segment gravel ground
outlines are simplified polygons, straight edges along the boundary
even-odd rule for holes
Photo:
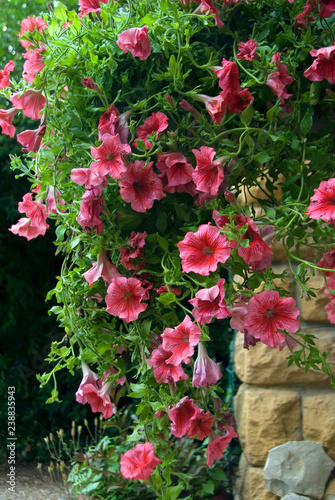
[[[15,474],[16,477],[15,492],[8,491],[9,484],[7,483],[8,477],[8,468],[4,467],[0,467],[0,500],[12,500],[16,499],[25,500],[70,500],[71,498],[61,482],[55,481],[52,480],[46,469],[42,471],[38,470],[36,466],[30,465],[21,465],[17,464]]]

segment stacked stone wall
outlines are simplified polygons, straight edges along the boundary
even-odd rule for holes
[[[321,372],[314,370],[305,371],[295,365],[287,366],[288,349],[271,349],[260,342],[247,350],[243,348],[243,335],[238,333],[236,338],[235,353],[235,373],[242,383],[234,399],[234,410],[237,431],[243,452],[240,461],[236,497],[241,500],[274,500],[278,498],[263,487],[264,474],[263,469],[270,449],[290,441],[310,440],[320,442],[330,457],[335,461],[335,390],[329,387],[329,377]],[[302,331],[317,336],[316,345],[320,352],[328,352],[328,362],[335,362],[335,327],[329,324],[326,312],[324,308],[328,301],[326,294],[322,291],[317,292],[315,298],[301,298],[301,290],[289,279],[283,286],[290,290],[301,312]],[[288,267],[285,263],[285,252],[276,244],[273,259],[274,268],[282,270]],[[323,496],[329,500],[335,500],[335,477],[332,477]],[[312,278],[315,288],[322,288],[323,280],[321,275],[316,276]],[[316,258],[307,251],[304,257],[312,261]]]

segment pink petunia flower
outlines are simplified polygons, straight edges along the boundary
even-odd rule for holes
[[[233,92],[237,92],[241,90],[239,79],[239,73],[238,68],[235,62],[224,59],[222,61],[222,67],[218,67],[214,70],[214,74],[219,77],[219,85],[222,90],[221,95],[225,99],[229,94]]]
[[[58,189],[53,187],[54,186],[49,186],[48,193],[46,199],[46,212],[48,216],[51,212],[57,215],[59,212],[59,210],[64,213],[65,209],[58,209],[56,205],[56,200],[58,205],[64,206],[66,204],[65,203],[64,199],[61,199],[61,193]]]
[[[79,9],[82,14],[87,14],[99,12],[101,11],[101,5],[99,4],[107,4],[109,0],[79,0]]]
[[[144,141],[145,149],[151,149],[152,144],[147,138],[148,136],[154,134],[156,141],[160,133],[165,130],[168,126],[168,117],[164,113],[160,112],[156,112],[149,117],[145,119],[144,124],[138,127],[137,134],[137,138],[134,142],[135,147],[137,147],[137,141],[140,140]]]
[[[314,21],[314,16],[312,15],[315,5],[315,0],[307,0],[306,4],[302,12],[300,13],[296,16],[295,21],[294,27],[299,30],[303,29],[307,30],[309,26],[310,22]]]
[[[2,133],[9,136],[13,138],[15,134],[15,128],[12,124],[13,117],[19,112],[19,110],[15,108],[9,108],[11,109],[3,110],[5,109],[0,109],[0,125],[2,129]]]
[[[224,175],[221,163],[217,161],[212,161],[216,153],[213,148],[205,146],[201,146],[200,151],[193,149],[192,151],[196,157],[197,163],[196,168],[193,173],[192,177],[198,191],[208,193],[213,196],[217,195],[220,187],[224,179]]]
[[[219,279],[216,286],[206,289],[202,289],[197,292],[194,299],[187,301],[194,306],[192,313],[195,319],[200,325],[209,324],[214,317],[217,319],[223,319],[231,315],[227,307],[224,299],[225,295],[224,287],[225,279]]]
[[[198,110],[184,99],[182,99],[179,104],[184,110],[192,114],[192,115],[196,120],[200,120],[201,119],[201,115]]]
[[[209,410],[205,413],[203,409],[199,409],[198,413],[190,419],[190,427],[188,432],[187,437],[192,438],[196,437],[202,441],[212,433],[212,427],[215,420],[214,416],[210,415]]]
[[[146,310],[148,304],[142,304],[141,301],[145,300],[146,290],[143,288],[140,280],[136,278],[131,278],[120,277],[116,278],[113,278],[107,289],[107,294],[104,301],[107,303],[106,311],[110,314],[124,320],[128,323],[137,319],[140,313]]]
[[[166,363],[178,366],[182,361],[188,364],[191,360],[188,358],[194,354],[194,347],[200,342],[201,330],[197,325],[191,321],[190,317],[186,315],[182,323],[175,328],[165,328],[165,329],[162,335],[162,346],[165,351],[170,351],[173,353],[166,361]]]
[[[98,254],[96,262],[92,262],[92,266],[89,270],[82,274],[82,275],[91,287],[95,281],[96,282],[101,276],[109,285],[113,278],[121,277],[121,276],[117,269],[115,265],[110,262],[103,250],[100,250],[99,254]]]
[[[312,57],[318,57],[313,63],[304,73],[305,77],[312,81],[321,81],[325,78],[331,84],[335,83],[335,45],[318,49],[312,49],[310,53]]]
[[[321,219],[324,221],[328,222],[335,218],[335,178],[332,178],[327,181],[322,181],[318,189],[314,189],[314,195],[310,199],[311,202],[306,213],[311,219],[317,220]]]
[[[223,456],[223,452],[229,445],[229,444],[233,438],[237,438],[238,436],[234,430],[234,428],[230,426],[225,427],[226,434],[223,436],[218,436],[213,432],[209,437],[209,443],[207,448],[206,455],[208,459],[206,464],[211,468],[215,460],[219,460]]]
[[[204,103],[208,112],[216,125],[219,125],[222,121],[227,109],[227,103],[224,97],[220,95],[213,97],[201,94],[197,94],[196,98]]]
[[[249,61],[253,60],[257,56],[256,51],[256,49],[258,45],[253,39],[251,39],[246,42],[240,42],[238,45],[239,52],[237,54],[237,58],[241,60],[245,60]]]
[[[218,11],[211,0],[200,0],[200,5],[201,3],[200,9],[202,13],[208,13],[214,15],[215,26],[219,28],[223,27],[224,23],[220,20]]]
[[[270,87],[274,95],[281,98],[280,104],[283,104],[284,100],[290,98],[292,94],[288,94],[286,91],[286,86],[293,83],[293,77],[289,76],[287,70],[287,65],[280,63],[280,57],[282,53],[278,52],[273,55],[271,62],[275,62],[277,68],[277,72],[271,72],[268,76],[266,84]]]
[[[246,315],[248,311],[248,298],[243,296],[239,293],[236,298],[233,304],[230,308],[231,317],[230,324],[231,328],[244,333],[244,320]]]
[[[98,148],[91,147],[91,153],[94,159],[98,160],[90,164],[90,169],[95,175],[104,176],[108,174],[111,177],[115,179],[119,179],[122,172],[127,170],[121,157],[121,154],[131,152],[131,147],[127,144],[122,144],[118,135],[114,136],[108,134],[102,135],[102,143]]]
[[[196,233],[188,232],[183,240],[178,243],[179,250],[182,261],[182,268],[184,273],[194,272],[203,276],[209,276],[209,273],[216,271],[218,262],[225,263],[230,255],[231,248],[225,236],[221,235],[219,229],[208,224],[209,225],[201,225]]]
[[[84,389],[86,385],[87,384],[96,385],[97,382],[99,378],[93,371],[89,369],[88,365],[82,360],[81,365],[82,366],[83,378],[81,382],[77,392],[76,393],[76,401],[81,404],[85,404],[87,403],[87,399],[84,394]]]
[[[243,240],[248,239],[249,241],[249,247],[245,248],[241,246],[238,247],[238,253],[241,258],[248,264],[261,261],[265,258],[273,254],[272,250],[270,248],[260,236],[260,231],[253,220],[249,217],[245,216],[241,214],[235,215],[235,218],[238,226],[242,227],[246,224],[248,224],[248,228],[246,232],[243,236]]]
[[[42,57],[41,52],[46,51],[43,47],[42,49],[38,49],[30,50],[23,54],[23,58],[26,60],[23,66],[23,71],[22,75],[24,79],[28,82],[33,83],[35,79],[37,73],[38,73],[44,68],[45,64]]]
[[[91,384],[87,383],[82,387],[83,398],[85,398],[87,403],[90,404],[92,412],[101,412],[104,419],[108,419],[113,415],[115,406],[110,399],[109,393],[111,389],[111,384],[109,381],[108,383],[102,382],[100,378],[96,383]]]
[[[330,271],[320,271],[327,277],[335,277],[335,248],[332,248],[325,252],[320,260],[317,264],[318,267],[323,268],[330,269],[334,269],[334,272]]]
[[[75,168],[71,170],[71,177],[72,181],[79,185],[84,185],[87,190],[89,190],[93,188],[97,189],[97,187],[100,191],[108,185],[108,181],[106,175],[102,176],[93,172],[90,168]]]
[[[27,217],[31,219],[31,227],[44,227],[48,228],[49,227],[46,223],[47,214],[45,206],[41,203],[32,200],[32,193],[26,193],[23,197],[23,201],[18,203],[18,211],[21,213],[25,213]]]
[[[130,479],[135,479],[148,480],[149,476],[153,473],[153,469],[162,461],[156,457],[154,453],[155,452],[154,445],[148,441],[143,444],[137,444],[133,449],[129,450],[123,455],[121,455],[120,464],[120,470],[123,477]]]
[[[30,218],[20,218],[17,224],[13,225],[9,229],[12,233],[21,236],[25,237],[28,241],[35,238],[40,235],[44,236],[46,231],[50,227],[46,224],[36,227],[37,226],[32,226],[32,222]]]
[[[131,248],[118,248],[121,253],[121,262],[127,270],[135,270],[136,272],[145,267],[145,262],[143,259],[144,255],[141,250],[145,245],[145,237],[147,236],[147,232],[145,231],[142,233],[133,231],[127,241]]]
[[[117,40],[117,44],[124,54],[128,51],[135,57],[139,57],[141,61],[142,60],[146,60],[150,55],[151,51],[150,44],[150,40],[148,36],[148,25],[141,28],[133,28],[126,30],[119,35]]]
[[[27,90],[19,97],[19,93],[14,93],[10,98],[11,101],[14,107],[21,109],[24,114],[31,119],[35,120],[40,118],[39,114],[46,104],[46,100],[42,93],[37,91],[31,90]]]
[[[23,146],[22,151],[26,153],[29,152],[36,152],[40,149],[41,143],[46,131],[46,125],[41,125],[38,129],[32,130],[26,130],[17,135],[17,141]]]
[[[319,0],[319,4],[321,8],[320,11],[319,16],[325,18],[331,18],[335,10],[335,0]]]
[[[85,231],[90,230],[95,228],[96,234],[102,234],[104,227],[103,223],[100,219],[101,214],[105,206],[105,200],[103,196],[100,196],[100,190],[95,191],[95,189],[91,190],[87,190],[82,197],[82,201],[80,207],[80,211],[78,217],[78,221],[79,225],[83,226]]]
[[[169,351],[164,350],[162,346],[159,346],[158,348],[152,351],[151,358],[147,360],[148,365],[152,367],[155,379],[159,383],[168,383],[172,380],[176,382],[183,379],[184,381],[188,376],[183,370],[180,364],[176,365],[169,363],[168,361],[171,357],[173,353]]]
[[[288,298],[280,297],[277,291],[264,290],[266,291],[254,295],[249,301],[248,306],[248,310],[245,316],[244,326],[248,331],[248,333],[270,347],[274,348],[287,340],[285,334],[277,330],[285,330],[290,333],[294,333],[298,331],[300,326],[300,319],[297,319],[300,313],[293,298]]]
[[[208,356],[207,351],[203,343],[201,341],[198,346],[198,356],[195,363],[194,367],[192,383],[193,387],[201,387],[205,386],[208,387],[211,385],[215,385],[222,376],[221,370],[219,366]]]
[[[181,437],[185,435],[190,431],[191,425],[191,419],[197,416],[200,410],[198,406],[193,403],[193,399],[190,399],[186,396],[179,401],[176,406],[169,409],[168,415],[172,423],[171,428],[171,433],[176,437]]]
[[[21,38],[25,33],[29,32],[33,32],[36,28],[39,33],[42,33],[48,26],[46,22],[40,17],[36,18],[34,15],[32,18],[29,15],[26,19],[22,20],[20,27],[20,33],[16,35]],[[22,46],[26,49],[33,43],[27,40],[21,40],[20,42]]]
[[[127,126],[127,120],[130,115],[129,111],[124,113],[120,115],[118,110],[113,103],[102,115],[100,118],[98,126],[98,140],[101,141],[104,134],[116,135],[118,134],[121,142],[124,144],[128,143],[129,128]]]
[[[81,81],[82,85],[91,90],[99,91],[100,89],[99,85],[98,85],[93,81],[92,77],[88,77],[90,78],[85,78]],[[116,134],[111,134],[114,135]]]
[[[254,101],[254,98],[246,87],[245,89],[230,93],[226,98],[229,111],[236,114],[241,113]]]
[[[6,88],[9,86],[10,82],[9,77],[11,72],[14,70],[15,64],[11,59],[5,66],[3,70],[0,70],[0,89]]]
[[[162,174],[166,174],[169,187],[174,187],[187,184],[192,182],[192,176],[194,169],[193,167],[181,153],[172,153],[168,154],[160,155],[159,159],[156,165]]]
[[[157,174],[153,170],[153,162],[149,162],[146,166],[144,161],[137,160],[133,163],[128,165],[126,172],[121,173],[119,183],[121,196],[123,200],[131,204],[132,209],[138,212],[144,212],[152,207],[155,200],[160,200],[167,195],[163,191],[163,186],[161,181]]]
[[[168,292],[173,293],[176,295],[181,295],[181,290],[178,288],[176,288],[170,287],[168,290],[167,286],[162,286],[159,288],[154,290],[159,294],[168,293]]]

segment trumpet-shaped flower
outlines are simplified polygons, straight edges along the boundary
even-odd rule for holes
[[[123,477],[130,479],[135,479],[148,480],[149,476],[153,473],[154,468],[162,461],[156,457],[154,453],[155,452],[154,445],[148,441],[143,444],[137,444],[133,449],[129,450],[123,455],[121,455],[120,466],[120,470]]]
[[[314,195],[310,199],[311,202],[306,213],[311,219],[315,219],[317,220],[321,219],[328,222],[335,218],[335,178],[332,178],[327,181],[322,181],[318,189],[314,189]]]
[[[168,362],[168,359],[170,359],[173,353],[169,351],[164,350],[162,346],[160,346],[152,352],[151,358],[147,360],[148,365],[152,367],[155,379],[159,383],[168,383],[172,380],[176,382],[182,379],[184,380],[187,378],[187,374],[183,370],[180,364],[179,365],[175,365]]]
[[[195,363],[194,367],[192,383],[193,387],[201,387],[206,386],[215,385],[222,376],[221,370],[219,366],[208,356],[207,351],[203,343],[201,341],[198,346],[198,356]]]
[[[146,60],[150,55],[151,51],[150,44],[150,40],[148,36],[148,26],[145,26],[141,28],[131,28],[126,30],[119,35],[117,40],[117,44],[124,53],[130,52],[134,57],[138,57],[142,60]]]
[[[91,153],[94,159],[99,160],[91,163],[90,169],[95,175],[104,176],[108,174],[112,178],[116,179],[120,178],[121,173],[127,171],[120,154],[127,153],[131,153],[130,145],[121,143],[119,135],[113,136],[109,134],[102,135],[102,143],[98,148],[91,147]]]
[[[290,333],[296,333],[300,326],[300,319],[296,319],[300,313],[293,298],[288,298],[280,297],[277,291],[264,290],[266,291],[254,295],[249,301],[248,306],[248,310],[245,316],[244,326],[248,331],[248,333],[268,346],[273,348],[285,342],[286,338],[285,334],[277,330],[285,330]]]
[[[38,119],[40,111],[43,109],[46,103],[46,100],[42,93],[37,91],[31,90],[26,90],[20,97],[18,93],[14,93],[10,98],[11,101],[14,107],[21,109],[24,114],[28,117],[34,120]]]
[[[231,249],[227,241],[226,237],[220,234],[220,230],[216,227],[208,225],[201,225],[196,233],[188,232],[183,240],[178,243],[179,250],[182,261],[182,268],[184,273],[194,272],[203,276],[209,276],[210,272],[216,271],[218,262],[225,263],[229,257]]]
[[[147,304],[142,304],[141,301],[145,299],[146,291],[143,287],[140,280],[135,278],[116,277],[118,278],[113,278],[107,290],[107,294],[105,298],[105,301],[107,305],[106,310],[110,315],[117,316],[128,323],[137,319],[140,313],[144,311],[147,307]]]
[[[213,317],[217,319],[223,319],[231,315],[226,305],[224,298],[225,296],[224,287],[225,279],[219,279],[216,285],[208,289],[202,289],[197,292],[194,299],[188,300],[194,307],[192,313],[197,322],[201,325],[210,323]]]
[[[192,356],[194,352],[194,347],[200,342],[201,330],[197,325],[191,321],[190,317],[186,315],[182,323],[175,328],[165,328],[162,337],[163,341],[162,345],[164,350],[174,353],[166,360],[166,363],[178,366],[183,360],[186,364],[190,362],[189,356]]]

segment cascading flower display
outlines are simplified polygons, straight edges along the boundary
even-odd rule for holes
[[[236,437],[228,393],[221,399],[217,396],[225,389],[224,362],[233,328],[240,333],[247,357],[259,342],[286,352],[290,364],[318,367],[335,382],[326,357],[318,351],[299,316],[299,284],[302,296],[312,299],[325,291],[329,299],[323,318],[335,323],[335,269],[334,245],[335,199],[334,158],[331,122],[335,96],[330,84],[335,83],[331,34],[335,2],[318,0],[276,2],[241,0],[209,0],[120,3],[106,0],[78,0],[78,9],[70,10],[59,1],[43,17],[23,19],[18,36],[26,52],[3,65],[0,71],[0,94],[5,103],[0,112],[1,132],[14,138],[22,114],[38,123],[21,127],[16,138],[24,155],[11,155],[12,168],[28,177],[31,187],[18,206],[23,217],[9,230],[29,240],[43,234],[55,221],[57,253],[65,255],[56,285],[49,295],[58,302],[50,311],[56,314],[67,335],[51,344],[51,371],[38,377],[42,386],[55,379],[59,368],[79,369],[82,363],[83,379],[74,399],[111,420],[116,447],[98,447],[113,461],[108,489],[127,487],[127,479],[141,480],[143,491],[150,488],[167,498],[193,496],[192,488],[205,496],[203,476],[215,481],[216,473],[206,472]],[[189,481],[188,466],[199,469],[200,475]],[[319,287],[309,280],[316,272],[324,280]],[[276,265],[285,254],[290,272]],[[293,299],[287,279],[296,283]],[[55,385],[50,400],[57,400],[59,390]],[[104,496],[101,489],[92,496]]]

